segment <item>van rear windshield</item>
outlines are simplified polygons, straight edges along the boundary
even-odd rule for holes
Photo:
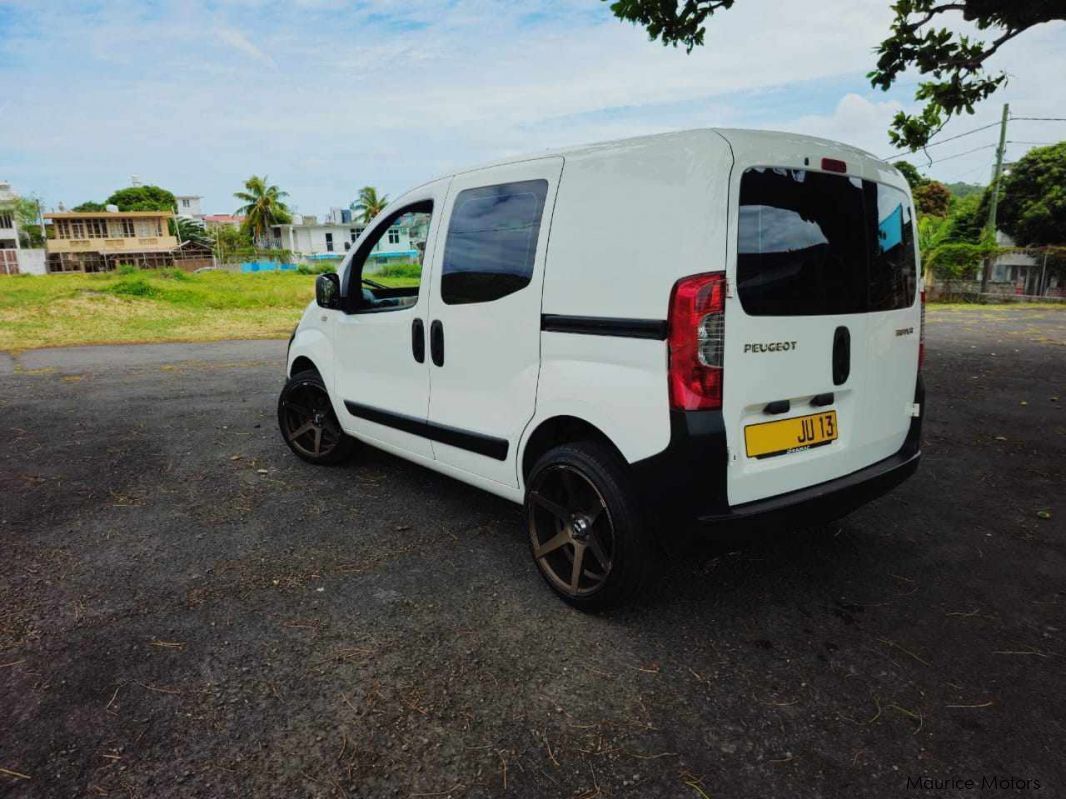
[[[738,294],[746,313],[757,316],[798,316],[858,313],[906,308],[915,302],[916,264],[912,211],[905,193],[889,186],[842,175],[781,168],[751,168],[741,177],[737,280]]]

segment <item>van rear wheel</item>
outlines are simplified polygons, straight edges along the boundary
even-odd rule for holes
[[[527,486],[525,509],[529,526],[530,550],[535,563],[545,581],[564,601],[582,610],[598,610],[621,604],[639,592],[654,572],[654,552],[648,541],[646,526],[624,463],[610,448],[596,442],[579,442],[559,446],[544,454],[532,469]]]
[[[316,370],[306,370],[293,375],[286,383],[279,398],[278,407],[278,421],[283,438],[296,455],[308,462],[318,465],[333,465],[346,460],[354,449],[355,441],[344,433],[340,426],[324,383]]]

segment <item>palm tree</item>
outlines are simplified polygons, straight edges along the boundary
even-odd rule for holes
[[[382,211],[388,203],[387,195],[379,196],[375,187],[367,186],[361,189],[357,200],[351,204],[350,209],[359,214],[359,222],[368,223]]]
[[[291,221],[291,212],[281,198],[288,196],[287,192],[282,191],[276,186],[267,184],[267,176],[260,177],[254,175],[245,182],[245,191],[235,193],[234,197],[246,203],[235,212],[245,217],[245,226],[255,241],[260,242],[267,238],[268,228],[273,225],[286,224]]]

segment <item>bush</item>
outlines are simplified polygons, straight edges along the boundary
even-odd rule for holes
[[[136,274],[141,270],[134,264],[127,264],[121,263],[117,266],[116,273],[122,275],[129,275]]]
[[[158,273],[160,277],[180,281],[187,281],[191,279],[187,272],[175,267],[160,269]]]
[[[373,273],[374,276],[399,278],[421,278],[422,266],[416,263],[396,263],[394,264],[388,264]]]
[[[331,262],[319,262],[317,263],[302,263],[297,267],[296,272],[302,275],[317,275],[336,271],[336,264]]]
[[[138,275],[130,277],[125,277],[106,289],[112,293],[120,296],[141,297],[153,297],[159,293],[143,276]]]

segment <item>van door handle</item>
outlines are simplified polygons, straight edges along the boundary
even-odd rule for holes
[[[431,322],[430,331],[430,345],[432,361],[436,366],[441,367],[444,363],[444,336],[442,324],[440,320],[435,320]]]
[[[850,332],[847,327],[841,326],[836,328],[834,334],[832,358],[832,374],[834,385],[840,386],[846,382],[850,374],[850,362],[851,358],[850,345]]]
[[[414,359],[419,363],[423,363],[425,358],[425,334],[423,320],[419,318],[415,318],[412,323],[412,351]]]

